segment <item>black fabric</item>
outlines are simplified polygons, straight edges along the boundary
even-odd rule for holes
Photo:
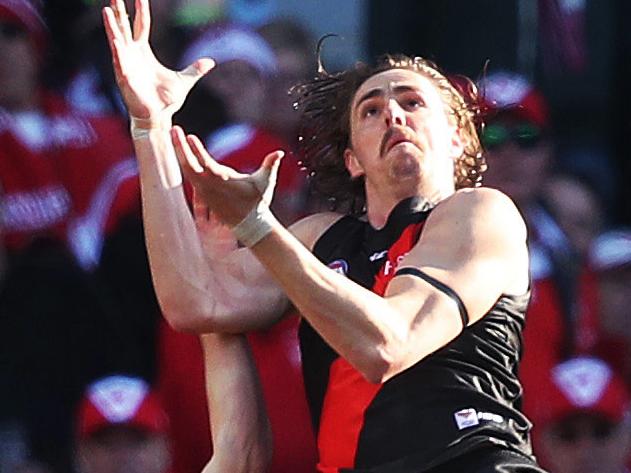
[[[527,456],[519,452],[495,446],[491,446],[473,450],[429,470],[410,470],[404,465],[400,465],[364,470],[352,470],[353,473],[406,473],[410,471],[417,473],[546,473],[531,456]],[[343,469],[341,473],[348,471]]]
[[[469,324],[469,317],[468,312],[461,299],[455,291],[445,284],[430,276],[424,272],[417,268],[411,267],[406,267],[398,270],[394,276],[405,275],[412,275],[420,278],[445,294],[451,298],[457,304],[460,316],[463,324],[463,328]]]
[[[490,447],[473,451],[454,460],[426,472],[424,473],[459,473],[463,472],[472,473],[545,473],[545,471],[539,467],[533,459],[522,454],[514,451]]]
[[[516,451],[533,464],[529,435],[531,424],[520,411],[522,389],[517,377],[517,368],[521,351],[523,327],[529,294],[518,296],[502,296],[482,319],[466,327],[461,334],[445,346],[383,384],[364,414],[353,467],[343,472],[385,472],[402,473],[423,472],[455,460],[477,450],[498,446],[502,449]],[[378,231],[361,218],[345,217],[338,221],[317,241],[313,252],[324,263],[345,273],[348,278],[369,289],[384,275],[385,267],[397,251],[408,252],[417,241],[429,211],[420,211],[414,201],[404,201],[394,209],[384,227]],[[304,319],[300,329],[301,346],[306,388],[315,425],[317,430],[327,388],[329,367],[339,356]],[[468,413],[472,415],[472,423],[458,426],[458,418]],[[393,266],[390,278],[397,271]],[[466,468],[457,471],[473,471]]]

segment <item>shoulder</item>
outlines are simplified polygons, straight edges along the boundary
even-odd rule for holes
[[[480,230],[494,234],[506,234],[521,240],[526,238],[526,225],[518,209],[510,198],[496,189],[483,187],[472,189],[461,189],[440,203],[428,217],[428,226],[441,225],[457,226],[463,229]]]
[[[488,188],[478,188],[459,191],[439,203],[429,216],[423,228],[419,241],[410,254],[414,257],[419,266],[438,268],[451,268],[453,274],[449,275],[449,271],[433,271],[435,276],[458,292],[461,296],[474,287],[482,287],[473,285],[468,289],[466,285],[477,278],[485,277],[485,283],[495,298],[502,294],[523,294],[528,286],[528,254],[526,242],[526,229],[523,219],[513,202],[504,194],[496,190]],[[466,297],[476,298],[475,293]]]
[[[299,220],[290,226],[289,229],[293,235],[300,240],[307,248],[312,249],[314,245],[323,234],[345,215],[333,212],[321,212],[306,217]]]

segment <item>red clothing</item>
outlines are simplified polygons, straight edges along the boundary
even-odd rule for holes
[[[558,292],[554,281],[550,277],[533,281],[532,297],[527,314],[524,332],[524,353],[520,368],[520,378],[524,387],[524,411],[535,423],[538,418],[538,408],[542,402],[538,395],[539,382],[552,368],[566,357],[586,354],[597,355],[601,344],[601,336],[598,319],[598,305],[596,280],[592,271],[585,269],[580,274],[577,307],[577,318],[574,322],[572,349],[570,353],[563,353],[567,336],[572,336],[564,318]]]
[[[197,336],[187,333],[176,332],[162,319],[159,327],[158,350],[158,383],[157,387],[170,421],[173,463],[171,473],[199,473],[210,458],[212,452],[204,382],[203,353]]]
[[[269,473],[314,473],[316,459],[316,449],[304,389],[297,335],[298,320],[296,316],[289,316],[269,330],[248,334],[248,340],[260,377],[265,401],[272,428],[274,451]],[[204,384],[202,351],[198,338],[194,335],[175,332],[163,320],[160,330],[159,364],[160,368],[159,391],[171,421],[173,464],[172,473],[199,473],[210,457],[212,450]]]
[[[54,97],[46,97],[41,111],[12,115],[0,110],[0,179],[2,198],[0,206],[0,221],[3,231],[5,244],[10,251],[16,251],[27,246],[35,237],[44,236],[64,241],[85,268],[97,265],[104,236],[113,229],[122,216],[139,213],[139,184],[137,178],[137,168],[128,134],[121,120],[111,117],[91,118],[80,116],[69,110],[63,101]]]

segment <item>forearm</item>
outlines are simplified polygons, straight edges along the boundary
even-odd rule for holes
[[[145,236],[152,276],[157,296],[167,320],[177,328],[193,328],[196,318],[202,319],[206,309],[211,310],[213,302],[208,290],[212,277],[204,258],[202,247],[196,232],[194,221],[188,207],[182,185],[182,178],[176,158],[173,151],[168,130],[152,130],[148,136],[134,141],[140,171],[143,214]]]
[[[272,438],[257,372],[245,337],[240,335],[229,335],[210,334],[200,336],[204,352],[206,389],[214,453],[212,459],[204,472],[257,473],[264,472],[272,457]]]
[[[376,380],[380,378],[392,360],[389,351],[393,347],[401,346],[407,334],[405,327],[390,301],[362,287],[340,274],[326,267],[285,229],[278,224],[272,232],[252,248],[255,255],[277,281],[300,312],[340,355],[344,357],[369,379]]]

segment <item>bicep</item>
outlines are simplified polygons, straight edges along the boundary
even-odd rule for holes
[[[507,199],[491,194],[471,203],[467,201],[453,212],[451,208],[439,213],[434,221],[429,220],[418,243],[403,261],[402,266],[416,267],[452,290],[461,300],[469,315],[469,324],[477,321],[487,313],[503,293],[525,293],[528,285],[527,268],[528,262],[525,227],[517,211]],[[449,303],[453,310],[458,315],[457,303]],[[433,285],[431,291],[445,292]],[[446,302],[455,298],[447,297]]]
[[[505,225],[498,225],[494,218],[480,223],[480,208],[463,206],[452,211],[447,207],[436,211],[426,223],[418,243],[401,262],[398,268],[415,268],[441,284],[433,284],[427,279],[414,274],[395,276],[387,287],[385,297],[398,316],[396,329],[403,341],[399,354],[397,372],[410,366],[447,344],[461,333],[464,327],[457,301],[459,298],[467,311],[469,324],[474,323],[485,315],[502,295],[517,287],[527,290],[527,252],[525,244],[525,232],[520,223],[521,219],[515,210],[500,204],[499,209],[491,208],[496,211],[496,217]],[[450,290],[439,287],[442,283]]]

